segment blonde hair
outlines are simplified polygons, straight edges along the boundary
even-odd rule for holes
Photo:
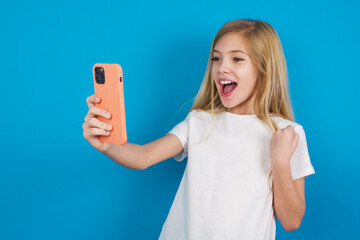
[[[213,122],[213,114],[225,112],[226,108],[223,106],[212,75],[212,64],[213,48],[222,36],[228,33],[237,32],[242,35],[250,58],[258,70],[258,78],[255,86],[256,96],[254,106],[254,110],[257,117],[266,123],[273,132],[277,132],[277,126],[269,116],[278,116],[289,120],[294,121],[294,117],[289,94],[286,62],[281,43],[277,33],[270,24],[260,20],[243,19],[239,19],[228,22],[222,26],[216,35],[212,43],[206,71],[198,93],[195,98],[193,105],[188,113],[193,110],[204,111],[211,113],[211,126]],[[270,170],[269,177],[269,194],[271,189],[270,184],[270,178],[273,170]]]

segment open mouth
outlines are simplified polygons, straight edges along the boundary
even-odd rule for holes
[[[234,83],[226,84],[220,84],[221,95],[225,97],[227,97],[231,95],[236,88],[237,87],[237,83],[233,82]]]

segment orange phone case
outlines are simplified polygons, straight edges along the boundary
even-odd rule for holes
[[[123,72],[121,66],[118,64],[106,64],[98,63],[93,66],[93,71],[94,85],[95,95],[100,97],[101,99],[100,103],[96,103],[95,106],[96,106],[110,112],[111,114],[111,119],[104,118],[101,116],[97,116],[97,119],[104,122],[112,124],[112,129],[109,136],[99,136],[99,140],[102,142],[106,142],[121,145],[125,144],[127,141],[126,123],[125,112],[124,92],[123,83]],[[96,78],[98,78],[98,83],[96,79]]]

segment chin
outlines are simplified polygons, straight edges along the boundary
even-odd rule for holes
[[[224,102],[221,98],[222,105],[226,108],[230,109],[236,106],[236,105]]]
[[[228,109],[231,109],[236,107],[242,104],[244,101],[233,99],[231,100],[233,101],[228,101],[230,100],[226,101],[225,99],[225,101],[220,97],[221,98],[221,102],[224,107]]]

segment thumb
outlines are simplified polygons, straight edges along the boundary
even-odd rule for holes
[[[293,132],[295,133],[294,140],[297,146],[299,138],[299,134],[297,132]]]

